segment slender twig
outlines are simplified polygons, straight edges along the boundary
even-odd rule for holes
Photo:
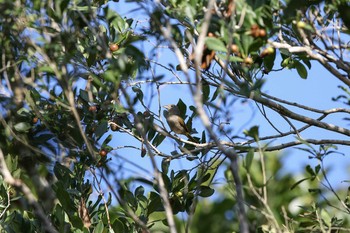
[[[346,129],[342,127],[331,124],[330,124],[316,120],[312,118],[295,113],[281,105],[268,99],[262,97],[258,95],[252,95],[251,98],[256,101],[270,108],[275,111],[292,119],[296,120],[321,128],[331,131],[332,131],[349,136],[350,136],[350,130]]]
[[[104,193],[101,187],[100,181],[98,179],[96,175],[96,173],[94,169],[91,168],[89,169],[91,173],[96,181],[98,188],[97,193],[98,191],[99,197],[100,195],[103,201],[106,213],[107,220],[109,228],[112,229],[111,221],[108,207],[107,202],[107,201],[104,196]]]
[[[240,225],[240,232],[247,233],[249,233],[249,228],[248,221],[246,216],[246,212],[244,204],[243,188],[239,173],[238,158],[238,154],[233,154],[233,155],[230,159],[230,169],[233,176],[237,197],[237,202],[239,211],[238,212],[238,217]]]
[[[267,212],[265,215],[266,218],[272,221],[272,223],[275,227],[275,231],[276,229],[279,233],[280,231],[279,226],[277,221],[273,214],[273,213],[270,207],[267,202],[267,199],[266,199],[259,194],[256,190],[251,179],[251,177],[249,173],[247,173],[247,180],[251,191],[253,192],[254,196],[258,198],[258,199],[263,205]]]
[[[0,220],[6,212],[10,206],[11,202],[10,192],[8,190],[6,191],[7,195],[7,203],[3,210],[2,211],[0,215]]]

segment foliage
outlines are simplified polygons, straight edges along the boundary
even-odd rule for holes
[[[344,114],[343,122],[347,123],[349,110],[350,65],[348,43],[350,6],[347,0],[321,1],[236,0],[220,1],[178,0],[121,2],[96,0],[20,1],[0,0],[1,83],[0,88],[0,230],[6,232],[267,232],[341,232],[350,229],[349,216],[350,210],[349,193],[329,182],[327,169],[323,160],[328,156],[345,153],[337,146],[349,146],[350,130],[340,124],[323,121],[329,115]],[[327,110],[317,109],[270,95],[264,88],[270,74],[291,70],[302,79],[308,79],[310,70],[322,66],[338,81],[341,93],[334,97],[334,108]],[[191,142],[167,130],[160,106],[174,97],[162,90],[167,87],[177,91],[177,105],[187,126],[196,135]],[[234,115],[233,105],[239,101],[257,104],[254,112],[267,121],[275,133],[266,132],[258,125],[233,125]],[[309,155],[310,162],[301,177],[284,172],[279,151],[290,147]],[[303,133],[309,129],[320,130],[318,136],[306,138]],[[289,129],[279,126],[269,111],[278,115]],[[177,59],[164,60],[158,56],[164,51]],[[181,91],[184,86],[192,98],[188,100]],[[329,139],[329,133],[336,133],[341,139]],[[180,168],[175,163],[180,160],[185,162],[187,166]],[[135,9],[122,16],[123,7]],[[134,13],[148,17],[146,21],[139,20]],[[151,163],[151,171],[145,167],[146,161]],[[310,164],[317,160],[316,167]]]

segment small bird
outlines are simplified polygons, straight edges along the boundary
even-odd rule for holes
[[[177,134],[182,134],[186,136],[192,141],[197,142],[197,140],[193,138],[190,134],[190,132],[187,127],[183,119],[180,115],[180,113],[179,109],[176,105],[172,104],[168,104],[170,105],[165,105],[164,108],[168,110],[165,114],[166,120],[171,130]]]

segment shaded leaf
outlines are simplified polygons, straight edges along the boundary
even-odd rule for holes
[[[202,197],[208,197],[214,194],[215,191],[213,191],[215,190],[207,186],[200,186],[198,189],[198,195]]]
[[[307,69],[305,67],[302,63],[298,61],[294,61],[295,68],[296,68],[298,73],[301,78],[306,79],[308,75]]]
[[[212,37],[208,37],[205,39],[205,43],[210,50],[220,51],[223,52],[227,52],[227,49],[223,42],[220,39]]]

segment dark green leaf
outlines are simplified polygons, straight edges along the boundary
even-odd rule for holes
[[[207,186],[200,186],[198,189],[198,195],[202,197],[208,197],[214,194],[215,191],[213,191],[215,190]]]
[[[254,126],[252,127],[248,130],[244,130],[244,134],[247,136],[254,138],[256,140],[258,139],[259,135],[259,126]]]
[[[97,127],[95,133],[97,139],[101,138],[104,134],[105,133],[108,131],[108,125],[107,121],[103,121],[105,120],[101,121],[99,125]]]
[[[66,181],[70,178],[69,177],[73,176],[72,172],[66,167],[57,162],[56,163],[54,167],[54,173],[58,180],[61,180]]]
[[[185,119],[186,112],[187,108],[187,106],[180,98],[177,104],[178,107],[180,111],[182,117]]]
[[[304,178],[298,181],[294,184],[292,185],[290,189],[292,190],[301,183],[305,181],[306,180],[311,179],[309,178]]]
[[[273,53],[267,56],[263,59],[264,65],[268,72],[272,70],[274,65],[276,56],[276,52],[274,51]]]
[[[168,173],[169,165],[170,167],[170,162],[171,160],[167,158],[163,158],[161,165],[162,173],[166,174]]]
[[[138,204],[136,199],[132,193],[128,190],[124,190],[123,192],[123,196],[124,200],[130,207],[134,209],[134,212],[137,208]]]
[[[144,192],[145,190],[143,186],[138,186],[135,190],[134,195],[135,193],[135,197],[142,196],[144,195]]]
[[[159,211],[163,211],[164,209],[160,196],[156,193],[151,191],[150,194],[150,203],[148,205],[147,212],[147,216],[148,216],[154,212]]]
[[[75,206],[71,198],[66,189],[63,185],[61,181],[55,183],[54,189],[56,193],[56,196],[63,208],[69,215],[74,213],[77,210],[73,207]]]
[[[321,189],[317,188],[313,189],[309,189],[307,190],[311,193],[321,193],[322,192]]]
[[[263,46],[263,40],[260,39],[256,39],[249,45],[248,54],[255,53]]]
[[[306,58],[303,58],[302,60],[305,65],[306,65],[310,70],[312,66],[310,60]]]
[[[202,95],[203,103],[207,102],[209,99],[210,91],[210,87],[207,83],[203,83],[202,88]]]
[[[83,99],[84,101],[88,103],[89,101],[88,92],[82,89],[80,89],[79,93],[80,93],[79,97]]]
[[[294,61],[295,67],[296,68],[298,73],[301,78],[306,79],[308,75],[308,73],[304,65],[298,61]]]
[[[317,165],[315,168],[315,174],[317,175],[321,169],[321,165]]]
[[[113,136],[111,135],[113,134],[109,134],[103,142],[101,146],[101,148],[105,148],[110,141],[111,141]]]
[[[161,134],[157,134],[155,138],[153,139],[152,144],[156,147],[160,145],[165,138],[165,136]]]
[[[248,172],[250,171],[250,169],[254,156],[254,149],[250,149],[246,156],[245,161],[246,162],[245,165]]]
[[[316,174],[313,169],[312,169],[310,165],[308,165],[306,166],[306,170],[312,177],[316,176]]]

